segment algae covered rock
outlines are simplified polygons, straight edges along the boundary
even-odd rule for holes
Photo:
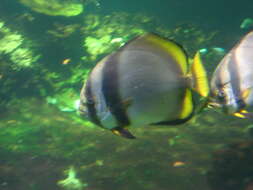
[[[87,185],[86,183],[82,183],[82,181],[76,177],[76,172],[74,168],[72,166],[70,169],[65,171],[66,175],[67,173],[67,178],[63,180],[58,181],[58,185],[62,187],[63,189],[68,190],[80,190],[84,189]]]
[[[88,60],[93,61],[115,50],[133,38],[146,32],[153,32],[158,34],[164,37],[177,41],[184,46],[187,52],[192,56],[201,47],[205,46],[209,47],[210,42],[216,37],[217,33],[216,31],[208,32],[202,29],[195,25],[191,24],[181,24],[172,29],[166,27],[159,22],[155,18],[141,14],[131,14],[124,12],[114,12],[114,13],[102,16],[93,14],[86,15],[82,24],[81,31],[83,34],[83,47],[88,54]]]
[[[22,4],[32,9],[33,11],[51,16],[65,16],[67,17],[76,16],[83,12],[83,4],[80,2],[82,1],[70,0],[19,0]]]
[[[0,82],[1,90],[0,94],[1,98],[0,106],[7,106],[7,103],[11,100],[18,94],[30,94],[24,89],[28,89],[28,86],[31,86],[31,89],[35,89],[34,85],[39,78],[35,79],[36,74],[30,71],[39,66],[38,62],[40,55],[36,50],[36,46],[34,42],[30,39],[20,32],[15,30],[8,25],[4,22],[0,20]],[[1,111],[4,111],[3,107]]]
[[[123,45],[129,40],[136,36],[144,33],[144,32],[149,30],[150,23],[154,24],[153,18],[142,15],[133,15],[122,12],[117,12],[112,14],[104,16],[96,15],[90,14],[92,15],[87,15],[84,19],[83,27],[80,29],[83,34],[84,38],[83,42],[83,46],[85,50],[89,55],[89,60],[95,61],[99,56],[107,54],[118,48]]]
[[[0,60],[8,60],[8,65],[5,65],[5,67],[9,67],[14,70],[19,70],[23,68],[32,67],[34,63],[38,60],[40,56],[35,54],[32,49],[33,49],[33,45],[31,41],[18,32],[12,30],[5,25],[5,23],[0,21]],[[1,67],[3,67],[3,64],[0,64]]]

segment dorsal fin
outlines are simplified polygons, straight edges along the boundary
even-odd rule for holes
[[[195,90],[199,95],[203,97],[207,97],[209,94],[209,85],[206,71],[202,63],[201,57],[199,52],[197,52],[194,57],[194,59],[190,69],[190,75],[192,79],[192,86],[193,90]]]
[[[156,34],[152,33],[148,33],[144,35],[143,36],[144,39],[151,42],[154,44],[156,44],[165,50],[168,54],[172,56],[177,63],[179,64],[183,74],[187,74],[188,70],[188,57],[186,52],[182,46],[176,42],[170,39],[167,39]]]

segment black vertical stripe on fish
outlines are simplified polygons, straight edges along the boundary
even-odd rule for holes
[[[230,77],[230,79],[234,78],[232,79],[234,80],[230,80],[231,84],[232,92],[234,95],[236,99],[237,104],[239,108],[239,109],[243,108],[245,104],[243,99],[241,95],[240,85],[241,79],[238,70],[240,69],[237,66],[238,60],[236,60],[236,55],[234,52],[233,56],[228,64],[228,69]]]
[[[122,104],[123,100],[121,100],[119,92],[119,82],[118,69],[118,65],[117,61],[111,59],[116,55],[112,55],[105,63],[105,65],[102,72],[102,92],[104,96],[106,104],[112,114],[115,118],[118,126],[126,126],[130,125],[130,121],[127,115],[124,105]]]
[[[101,127],[103,127],[97,115],[97,112],[95,106],[95,102],[91,89],[91,79],[88,79],[86,83],[85,90],[86,103],[88,111],[88,116],[92,122]]]

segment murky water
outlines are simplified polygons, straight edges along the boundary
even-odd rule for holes
[[[124,139],[94,125],[80,116],[77,110],[80,90],[89,72],[99,60],[121,46],[134,37],[145,32],[153,32],[167,38],[175,40],[183,46],[191,59],[197,51],[201,51],[203,60],[209,78],[223,56],[248,32],[253,29],[253,4],[250,0],[236,1],[196,1],[192,2],[184,0],[163,1],[83,0],[0,0],[0,7],[0,190],[145,190],[252,190],[253,178],[253,162],[252,119],[241,119],[223,114],[211,109],[206,109],[183,125],[167,126],[145,126],[131,130],[138,138],[134,140]]]

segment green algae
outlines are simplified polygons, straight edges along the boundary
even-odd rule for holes
[[[73,166],[71,167],[67,170],[66,169],[65,174],[67,174],[67,178],[63,180],[58,181],[57,184],[62,187],[64,188],[62,189],[69,190],[81,190],[86,189],[84,188],[88,186],[88,184],[80,182],[82,181],[76,177],[76,172]]]
[[[27,39],[21,34],[16,31],[13,31],[6,26],[5,26],[4,22],[1,22],[0,26],[0,54],[0,58],[1,60],[1,56],[5,55],[9,57],[10,61],[10,62],[9,66],[14,70],[21,70],[19,69],[30,67],[39,59],[40,55],[35,55],[34,51],[32,50],[33,46],[32,42]]]
[[[15,161],[15,158],[24,155],[29,155],[36,158],[49,158],[51,162],[59,162],[55,166],[44,172],[48,174],[47,180],[52,180],[49,173],[55,170],[58,177],[54,179],[54,183],[59,186],[59,180],[62,179],[62,171],[66,170],[66,166],[72,165],[78,169],[78,179],[84,184],[89,184],[88,188],[108,189],[112,186],[125,189],[137,187],[141,190],[166,187],[184,189],[188,186],[192,188],[192,183],[204,186],[199,182],[204,179],[211,159],[210,153],[218,149],[226,142],[230,142],[237,140],[246,135],[246,131],[239,128],[240,122],[236,123],[228,119],[225,126],[225,124],[221,126],[217,121],[223,117],[211,112],[207,112],[197,117],[195,121],[178,127],[170,127],[164,126],[158,127],[150,126],[149,131],[145,127],[132,130],[139,138],[135,141],[127,141],[111,134],[98,128],[90,128],[86,126],[86,121],[79,120],[75,120],[74,117],[80,118],[73,113],[62,112],[53,105],[58,102],[51,100],[51,104],[35,98],[17,100],[9,109],[8,114],[0,123],[0,142],[3,148],[1,150],[2,159],[9,155],[16,155],[8,160],[23,165],[24,160]],[[178,161],[185,162],[185,167],[174,167],[173,164]],[[40,165],[48,161],[44,160],[40,162],[34,162],[35,165]],[[173,181],[177,179],[183,184],[173,183]],[[128,181],[126,188],[121,185]],[[170,139],[174,139],[175,143],[172,145]],[[76,187],[75,185],[71,185],[69,189]],[[217,120],[209,119],[214,117],[216,116]],[[37,170],[37,166],[30,170]],[[38,185],[41,183],[35,181]],[[16,169],[10,168],[11,171]],[[169,181],[165,180],[169,177]]]
[[[84,49],[89,55],[88,59],[93,61],[102,55],[109,53],[123,45],[132,38],[145,32],[149,26],[149,24],[145,26],[146,23],[152,22],[152,18],[142,15],[129,15],[123,12],[119,12],[111,15],[102,16],[94,15],[88,15],[84,20],[84,26],[80,29],[84,35],[84,39],[83,44]]]
[[[10,56],[10,60],[15,63],[17,63],[13,66],[15,70],[16,69],[22,68],[31,67],[33,63],[34,63],[38,60],[40,56],[39,55],[35,56],[34,56],[32,51],[30,50],[32,49],[24,48],[19,48],[13,52]]]
[[[83,4],[80,2],[69,0],[62,0],[64,1],[56,0],[19,0],[21,3],[30,8],[34,11],[48,15],[53,16],[65,16],[67,17],[76,16],[82,13],[83,11]]]
[[[13,33],[9,33],[9,30],[5,30],[4,33],[7,35],[4,35],[3,39],[2,37],[0,43],[1,47],[0,49],[1,53],[7,54],[12,52],[18,47],[22,44],[23,39],[21,35]],[[7,43],[8,42],[10,43]]]

